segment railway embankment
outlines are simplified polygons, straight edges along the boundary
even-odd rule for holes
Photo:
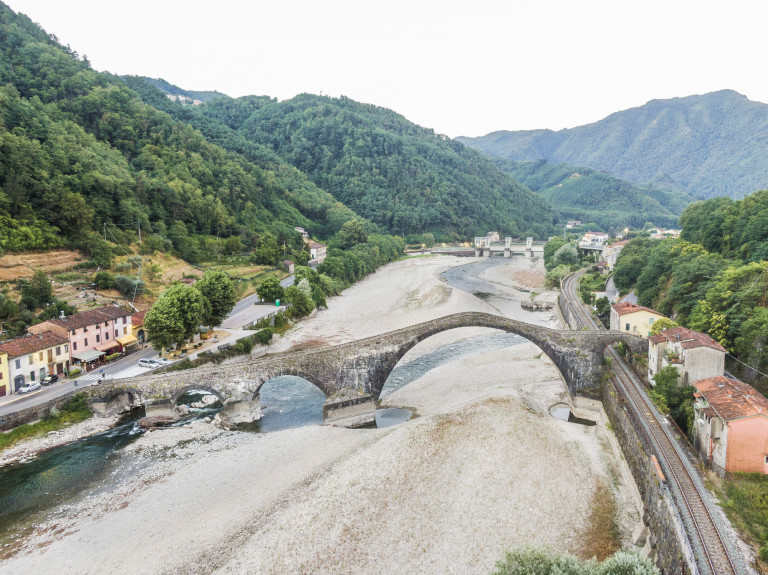
[[[674,574],[691,573],[694,559],[688,544],[677,509],[661,476],[650,455],[653,451],[648,439],[637,432],[642,427],[633,417],[631,411],[626,407],[611,378],[606,378],[601,384],[601,395],[604,407],[643,500],[643,522],[648,529],[647,542],[651,550],[651,556],[663,573]],[[641,545],[646,544],[641,540],[635,542]]]

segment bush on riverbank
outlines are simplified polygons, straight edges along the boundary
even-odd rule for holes
[[[84,393],[78,393],[65,403],[60,410],[52,409],[50,414],[40,421],[34,423],[21,425],[6,433],[0,434],[0,450],[6,449],[23,440],[44,435],[90,418],[92,413],[89,407]]]
[[[507,552],[505,559],[496,563],[496,569],[491,575],[614,575],[620,573],[625,573],[635,575],[658,575],[658,571],[653,565],[651,561],[642,557],[638,554],[626,551],[619,551],[599,564],[596,560],[582,560],[567,553],[559,554],[548,549],[539,549],[526,547],[512,552]]]
[[[245,355],[249,354],[257,343],[261,345],[268,345],[274,331],[266,327],[253,335],[239,340],[233,345],[223,350],[213,353],[201,353],[194,361],[188,358],[174,363],[162,369],[156,371],[156,373],[178,371],[190,369],[211,363],[219,364],[226,359],[240,355]],[[261,341],[266,339],[266,343]]]

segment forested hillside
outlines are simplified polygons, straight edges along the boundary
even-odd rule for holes
[[[627,226],[641,227],[647,222],[666,227],[677,227],[679,214],[692,200],[687,194],[673,192],[649,185],[641,186],[592,169],[563,164],[553,164],[543,160],[532,162],[518,162],[493,157],[493,162],[501,169],[509,173],[519,182],[541,195],[567,218],[595,223],[604,229],[618,230]]]
[[[734,91],[724,90],[706,94],[666,100],[653,100],[642,106],[613,114],[596,123],[565,130],[502,131],[475,138],[457,138],[462,142],[489,155],[518,161],[547,160],[551,162],[563,162],[609,172],[615,176],[636,182],[674,188],[701,199],[725,195],[738,198],[768,186],[768,147],[764,138],[768,128],[768,104],[751,101]]]
[[[235,100],[219,99],[195,108],[203,114],[236,130],[249,141],[266,146],[307,175],[316,184],[362,216],[378,224],[391,233],[408,234],[430,231],[444,237],[466,237],[492,229],[508,235],[546,236],[558,220],[558,214],[543,200],[500,171],[485,158],[457,142],[415,125],[393,111],[356,102],[344,97],[338,99],[305,94],[283,102],[257,97],[240,98]]]
[[[622,250],[615,267],[614,281],[620,289],[625,290],[635,287],[639,302],[670,316],[680,324],[709,334],[743,362],[762,373],[768,373],[768,232],[768,189],[751,195],[740,201],[718,198],[690,205],[681,216],[682,234],[680,239],[654,240],[642,238],[633,240]],[[729,368],[748,380],[761,382],[761,391],[768,391],[768,379],[734,361]]]
[[[242,235],[248,242],[254,234],[272,233],[286,238],[294,236],[293,227],[299,224],[328,236],[336,232],[345,221],[356,218],[356,214],[313,185],[305,176],[273,155],[267,159],[248,158],[211,143],[201,133],[140,100],[119,78],[92,70],[87,62],[59,44],[31,21],[0,3],[0,220],[0,249],[13,251],[51,247],[64,242],[92,254],[104,248],[98,239],[107,224],[116,224],[109,234],[119,236],[139,223],[144,233],[171,241],[178,254],[194,262],[199,251],[194,235]]]

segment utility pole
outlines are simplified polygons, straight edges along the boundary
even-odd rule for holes
[[[138,238],[139,244],[140,246],[142,242],[141,237],[140,220],[137,221],[138,229]]]
[[[104,240],[106,243],[106,225],[107,227],[106,221],[103,225]]]

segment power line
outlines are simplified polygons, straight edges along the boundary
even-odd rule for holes
[[[750,369],[763,376],[768,377],[768,374],[766,374],[752,367],[738,359],[730,354],[725,354],[732,359]]]

